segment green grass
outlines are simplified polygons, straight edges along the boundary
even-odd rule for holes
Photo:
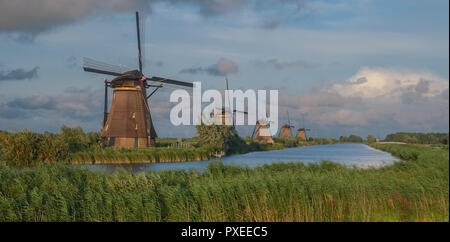
[[[378,169],[365,169],[351,168],[330,162],[306,165],[301,163],[273,164],[251,169],[224,165],[220,163],[214,163],[201,173],[190,171],[166,171],[132,174],[125,171],[109,174],[61,165],[44,165],[28,168],[17,168],[0,165],[0,221],[445,221],[449,222],[449,157],[448,148],[432,147],[413,145],[388,145],[372,144],[376,148],[388,151],[407,160]]]

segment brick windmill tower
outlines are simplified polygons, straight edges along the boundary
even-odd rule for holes
[[[103,146],[110,146],[130,148],[136,147],[150,147],[155,146],[155,139],[157,136],[152,120],[148,100],[157,90],[167,84],[169,84],[192,88],[194,84],[154,76],[150,78],[144,76],[142,69],[142,63],[140,37],[139,18],[139,13],[136,11],[136,20],[139,69],[123,72],[121,67],[111,65],[85,58],[83,67],[84,71],[115,76],[111,81],[105,80],[105,93],[104,114],[103,127],[101,135]],[[108,87],[113,89],[113,96],[109,114],[107,111],[108,92]],[[147,97],[147,88],[154,87],[154,89]],[[153,85],[148,83],[149,81],[158,83],[158,85]]]
[[[297,136],[300,140],[305,141],[307,140],[306,131],[310,131],[310,129],[303,128],[299,128],[297,131]]]
[[[306,131],[310,131],[310,129],[304,128],[300,128],[298,129],[297,130],[297,138],[298,138],[303,141],[307,141]],[[302,115],[302,126],[304,127],[304,118]]]
[[[279,136],[283,138],[292,137],[292,134],[291,129],[295,127],[293,125],[292,127],[289,116],[289,112],[287,112],[288,120],[288,124],[286,124],[282,126],[281,125],[280,134]]]

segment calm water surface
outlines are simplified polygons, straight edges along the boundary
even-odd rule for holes
[[[393,163],[399,159],[388,153],[375,149],[363,144],[334,144],[332,145],[320,145],[291,148],[279,150],[251,152],[246,154],[229,156],[211,160],[203,161],[178,162],[170,163],[125,164],[114,164],[84,165],[82,166],[95,170],[104,170],[112,172],[120,168],[136,172],[144,172],[150,169],[156,171],[174,169],[196,169],[200,171],[206,168],[210,162],[220,160],[225,164],[231,164],[252,167],[279,162],[302,162],[307,163],[314,162],[318,162],[322,160],[327,160],[348,165],[355,165],[362,168],[371,167],[377,167]]]

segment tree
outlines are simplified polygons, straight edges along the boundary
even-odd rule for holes
[[[363,142],[363,140],[360,136],[354,135],[350,135],[348,138],[348,142],[359,143]]]
[[[376,139],[373,135],[369,134],[368,135],[366,139],[366,142],[376,142]]]
[[[199,137],[199,143],[209,148],[214,152],[225,152],[226,154],[238,152],[241,147],[246,145],[244,141],[238,136],[237,132],[233,126],[225,125],[218,125],[214,124],[208,125],[202,124],[196,126]]]

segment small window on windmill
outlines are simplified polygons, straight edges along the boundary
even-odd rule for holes
[[[132,118],[135,119],[136,117],[136,115],[134,111],[132,114]]]
[[[136,123],[135,130],[138,130],[138,125]]]

